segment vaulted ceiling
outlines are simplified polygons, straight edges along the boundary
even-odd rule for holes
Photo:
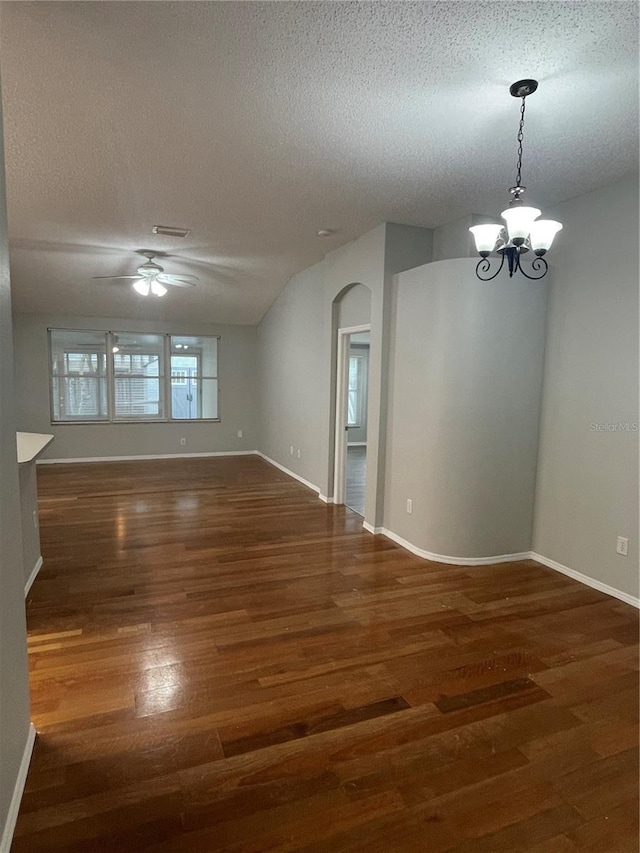
[[[256,324],[290,276],[384,220],[433,227],[469,213],[500,212],[514,179],[518,103],[507,93],[512,80],[533,75],[541,85],[527,105],[524,181],[536,202],[546,205],[586,192],[631,172],[638,164],[638,5],[634,2],[579,2],[24,2],[0,4],[0,42],[14,306],[19,311]],[[138,297],[127,285],[92,282],[92,276],[134,272],[140,249],[158,249],[170,255],[161,261],[167,272],[197,274],[201,282],[195,290],[172,291],[161,300]],[[184,240],[151,235],[155,224],[186,226],[192,233]],[[332,237],[318,238],[320,227],[336,230]]]

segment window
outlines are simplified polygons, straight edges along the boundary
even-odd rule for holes
[[[218,338],[207,336],[178,336],[144,333],[66,330],[50,329],[49,334],[51,369],[51,402],[52,422],[117,422],[191,420],[218,420],[218,377],[217,370]]]
[[[105,332],[52,330],[50,334],[51,374],[51,404],[53,421],[108,421],[107,384],[107,336]]]
[[[115,420],[164,420],[163,366],[164,362],[164,336],[144,334],[118,334],[117,345],[112,348],[113,368],[114,399],[113,414]]]
[[[174,420],[218,419],[217,341],[217,337],[171,336],[171,398],[172,416]]]
[[[363,410],[365,396],[364,393],[364,358],[361,356],[350,356],[349,361],[348,384],[348,410],[347,425],[354,427],[360,426],[364,423]]]

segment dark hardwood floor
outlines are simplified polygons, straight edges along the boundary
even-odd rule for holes
[[[38,469],[44,566],[29,595],[28,616],[33,718],[39,732],[16,830],[13,853],[131,851],[362,853],[638,852],[638,614],[634,609],[530,561],[465,569],[421,561],[384,538],[369,536],[355,512],[329,505],[257,457],[42,466]]]

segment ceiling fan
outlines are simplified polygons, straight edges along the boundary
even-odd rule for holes
[[[185,274],[173,275],[165,273],[163,267],[153,261],[156,253],[143,250],[140,254],[147,258],[147,261],[139,266],[136,274],[117,276],[93,276],[94,280],[109,280],[113,281],[124,280],[133,280],[133,289],[142,296],[152,295],[158,297],[164,296],[167,292],[167,286],[187,288],[195,287],[198,280],[197,276]]]

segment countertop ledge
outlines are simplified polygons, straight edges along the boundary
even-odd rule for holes
[[[46,434],[23,432],[16,432],[17,448],[17,459],[19,464],[31,462],[36,459],[53,440],[55,435],[50,434]]]

